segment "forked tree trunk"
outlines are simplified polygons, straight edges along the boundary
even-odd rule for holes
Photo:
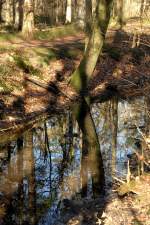
[[[106,33],[110,17],[111,8],[112,0],[97,0],[96,14],[94,18],[93,17],[93,22],[91,35],[89,35],[89,41],[86,48],[85,53],[81,62],[79,66],[76,70],[72,75],[70,80],[71,84],[74,88],[82,97],[82,102],[75,106],[74,113],[79,125],[80,129],[81,129],[86,143],[88,147],[88,152],[89,164],[92,175],[93,191],[95,195],[99,194],[103,189],[104,177],[104,173],[102,157],[101,155],[99,142],[96,131],[95,127],[94,122],[91,115],[89,106],[90,102],[87,97],[88,97],[88,90],[87,92],[88,83],[92,75],[96,65],[99,56],[102,50],[103,45],[105,38],[105,33]]]

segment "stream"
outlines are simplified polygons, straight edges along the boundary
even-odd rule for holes
[[[88,168],[88,164],[82,166],[82,135],[74,118],[71,111],[67,111],[64,115],[54,116],[44,122],[38,123],[36,127],[21,134],[17,140],[0,145],[0,225],[31,225],[35,224],[42,225],[59,225],[58,221],[62,215],[63,202],[69,200],[81,200],[84,194],[84,198],[93,199],[93,194],[91,172],[91,168]],[[142,133],[147,131],[147,102],[144,97],[140,97],[133,100],[122,100],[114,99],[105,103],[97,103],[91,106],[91,110],[99,140],[103,160],[105,175],[105,194],[111,193],[112,189],[113,177],[124,180],[126,180],[128,155],[132,155],[135,151],[141,151]],[[83,185],[84,175],[87,180],[87,191],[83,193],[84,189]]]

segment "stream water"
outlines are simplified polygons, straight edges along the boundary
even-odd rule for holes
[[[58,224],[57,222],[62,206],[63,199],[81,199],[81,193],[83,172],[81,177],[82,159],[82,135],[77,124],[72,117],[72,113],[68,111],[65,115],[54,116],[43,123],[38,123],[35,128],[20,135],[18,139],[0,146],[0,224],[3,225],[41,224],[49,225]],[[101,104],[94,104],[91,109],[99,139],[103,159],[105,174],[105,188],[108,192],[111,191],[111,185],[113,181],[112,176],[112,170],[114,176],[120,179],[125,179],[127,170],[127,155],[133,153],[135,150],[140,151],[140,144],[142,140],[142,132],[145,132],[147,128],[147,103],[145,98],[142,97],[137,99],[127,101],[123,100],[121,101],[115,100]],[[88,177],[87,194],[88,198],[93,198],[92,186],[92,182],[89,168],[87,166],[86,171]],[[111,157],[115,151],[116,158]]]

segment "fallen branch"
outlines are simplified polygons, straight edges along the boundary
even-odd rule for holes
[[[49,83],[48,85],[39,81],[31,79],[31,78],[26,77],[26,79],[25,77],[26,81],[31,82],[31,83],[36,85],[47,90],[48,91],[55,93],[53,94],[58,94],[59,92],[64,96],[71,100],[71,101],[75,100],[69,96],[61,90],[60,89],[54,82],[49,82]]]

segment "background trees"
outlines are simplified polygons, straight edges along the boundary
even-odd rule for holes
[[[39,0],[0,0],[0,24],[9,26],[8,25],[17,30],[23,30],[23,32],[26,36],[31,35],[32,31],[34,28],[34,21],[36,26],[37,27],[52,26],[59,25],[67,23],[75,22],[82,27],[84,27],[87,18],[86,15],[88,0],[43,0],[45,1]],[[112,15],[114,20],[120,24],[121,24],[130,18],[137,17],[148,17],[149,1],[145,0],[137,1],[139,0],[115,0],[113,4],[113,11]],[[92,0],[92,12],[94,13],[96,0]]]

